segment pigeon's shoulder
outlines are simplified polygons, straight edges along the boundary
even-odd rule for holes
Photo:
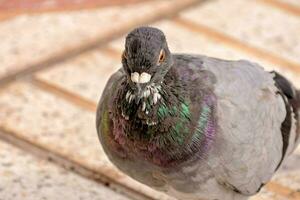
[[[216,82],[216,78],[212,72],[205,69],[204,67],[204,63],[206,56],[193,54],[174,54],[173,56],[174,62],[173,66],[177,72],[179,79],[185,83],[186,85],[190,85],[188,89],[191,89],[192,93],[194,90],[197,94],[198,90],[203,90],[204,88],[208,88],[212,89],[212,87],[215,83]]]

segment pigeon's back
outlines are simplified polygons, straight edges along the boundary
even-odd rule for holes
[[[294,86],[282,76],[274,72],[266,72],[258,65],[245,60],[235,61],[229,61],[201,56],[198,57],[194,56],[191,63],[185,65],[191,67],[201,66],[202,71],[210,71],[215,77],[214,92],[217,99],[217,111],[218,133],[216,137],[214,145],[206,161],[212,170],[218,184],[222,185],[238,194],[248,195],[252,195],[258,192],[271,178],[285,159],[296,147],[299,142],[300,128],[299,118],[300,108],[300,92],[296,90]],[[180,57],[186,57],[179,54],[179,60],[185,60]]]

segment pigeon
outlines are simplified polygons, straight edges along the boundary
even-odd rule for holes
[[[300,140],[300,92],[282,75],[274,71],[270,72],[266,71],[258,64],[245,60],[229,61],[201,55],[179,54],[174,54],[170,52],[164,32],[156,28],[146,26],[134,29],[126,36],[125,49],[122,55],[122,67],[110,77],[103,92],[97,108],[96,125],[99,139],[105,152],[110,160],[120,170],[134,179],[150,187],[182,200],[238,200],[247,199],[261,190],[296,147]]]

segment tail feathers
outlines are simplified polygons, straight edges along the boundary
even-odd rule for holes
[[[296,144],[300,142],[300,91],[295,88],[292,83],[285,78],[285,77],[280,74],[276,72],[274,72],[273,71],[275,84],[279,90],[279,92],[283,97],[284,102],[285,102],[287,114],[285,120],[282,124],[281,131],[282,131],[283,143],[283,154],[282,158],[284,158],[290,144],[290,139],[294,139],[295,137],[295,142],[292,144]],[[296,119],[296,123],[297,121],[296,133],[291,134],[291,130],[295,131],[296,130],[292,129],[292,124]],[[291,136],[292,134],[294,138],[290,138]],[[293,146],[296,148],[297,144]],[[294,117],[294,120],[291,118]]]

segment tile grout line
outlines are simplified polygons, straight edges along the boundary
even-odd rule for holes
[[[121,64],[121,58],[122,52],[108,45],[108,46],[105,47],[101,49],[101,53],[102,52],[107,55],[111,57],[111,58],[118,59]]]
[[[186,29],[188,29],[199,34],[203,35],[209,39],[214,40],[216,40],[222,42],[224,46],[225,45],[246,53],[275,64],[277,66],[276,67],[291,71],[300,75],[300,64],[291,61],[273,54],[269,52],[250,45],[244,43],[237,39],[222,33],[211,28],[207,26],[203,25],[184,19],[181,17],[177,17],[172,20],[172,21],[182,27]]]
[[[94,102],[88,99],[74,93],[70,91],[52,83],[45,81],[42,79],[36,76],[33,76],[31,80],[27,81],[42,90],[52,94],[61,98],[75,105],[76,106],[83,108],[91,112],[96,112],[97,104]]]
[[[3,15],[5,14],[0,14],[0,23],[3,21],[5,21],[10,19],[15,16],[10,14]]]
[[[282,2],[277,0],[255,0],[259,2],[267,5],[278,9],[289,13],[297,16],[300,16],[300,7],[295,5],[293,5],[289,3]]]
[[[19,135],[15,132],[6,128],[7,127],[0,126],[0,140],[10,144],[20,149],[25,151],[36,157],[50,162],[76,174],[86,179],[93,181],[106,187],[118,193],[137,200],[156,200],[151,197],[140,192],[119,182],[110,177],[105,174],[85,166],[71,159],[66,158],[66,156],[60,154],[50,150],[44,147],[41,144],[32,142],[31,140]]]
[[[175,15],[179,12],[184,10],[192,6],[197,5],[205,1],[206,0],[190,0],[182,1],[176,0],[171,6],[167,5],[156,10],[153,14],[134,20],[130,21],[118,29],[114,29],[106,31],[104,33],[101,37],[97,37],[89,41],[84,44],[68,49],[63,52],[57,53],[49,57],[23,67],[22,66],[23,70],[16,71],[1,78],[0,79],[0,87],[13,81],[20,77],[32,74],[42,69],[46,69],[51,67],[56,64],[60,63],[75,57],[81,54],[91,51],[100,47],[107,43],[107,42],[117,38],[122,35],[128,32],[128,30],[140,25],[152,23]]]
[[[65,89],[51,82],[49,82],[40,78],[36,75],[33,75],[30,80],[26,81],[27,82],[33,85],[46,92],[50,93],[63,99],[75,105],[85,109],[91,112],[96,112],[97,107],[97,103],[80,95],[76,94],[73,92],[67,89]],[[100,50],[100,51],[113,59],[117,59],[121,57],[120,56],[121,52],[110,47],[105,47]]]

